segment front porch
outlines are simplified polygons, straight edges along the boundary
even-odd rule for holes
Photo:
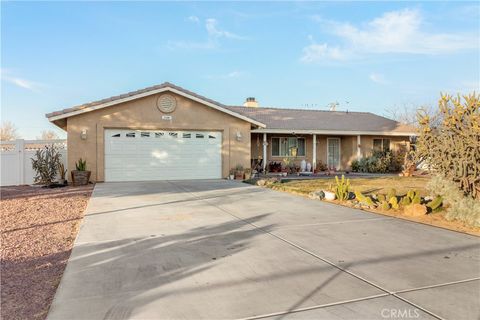
[[[409,146],[409,136],[352,135],[335,133],[328,134],[283,132],[252,132],[251,143],[252,170],[256,163],[258,167],[257,170],[266,173],[281,173],[285,166],[294,165],[298,168],[304,159],[306,166],[309,170],[305,170],[313,173],[323,171],[335,172],[342,171],[351,171],[351,162],[355,159],[359,159],[371,155],[374,149],[390,150],[394,152],[408,150]]]

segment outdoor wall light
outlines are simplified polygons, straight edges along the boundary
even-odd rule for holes
[[[236,134],[236,140],[238,141],[242,141],[242,139],[243,137],[241,132],[239,131],[237,131]]]
[[[87,130],[85,129],[83,129],[80,134],[80,138],[83,140],[86,140],[87,138]]]

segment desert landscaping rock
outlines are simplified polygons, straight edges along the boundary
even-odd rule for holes
[[[4,187],[0,188],[1,196],[1,241],[2,245],[1,256],[1,318],[5,320],[16,319],[45,319],[50,305],[70,254],[77,231],[93,187],[94,186],[70,187],[51,189],[30,186]]]
[[[425,205],[419,204],[415,203],[417,204],[412,204],[404,207],[404,214],[407,216],[415,217],[419,217],[423,216],[427,213],[427,209]]]

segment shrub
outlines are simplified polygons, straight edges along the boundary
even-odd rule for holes
[[[466,96],[452,97],[448,95],[442,95],[439,101],[439,114],[432,118],[424,113],[418,113],[419,126],[419,134],[416,155],[418,160],[424,160],[434,170],[451,181],[467,195],[474,198],[480,196],[480,94],[473,94]]]
[[[455,183],[439,175],[432,177],[431,181],[427,185],[427,189],[432,195],[441,196],[444,204],[448,205],[445,215],[446,220],[458,220],[463,222],[468,225],[476,227],[480,227],[480,201],[476,200],[469,196],[465,196]]]
[[[359,172],[360,170],[360,165],[358,160],[356,159],[351,162],[351,170],[354,172]]]
[[[324,164],[320,159],[317,163],[316,168],[317,171],[326,171],[328,169],[326,164]]]
[[[397,160],[393,161],[394,159],[392,151],[375,151],[371,156],[363,158],[359,160],[353,160],[351,164],[352,171],[356,172],[377,173],[384,173],[394,171],[398,171],[402,165],[398,163],[397,164]]]
[[[53,145],[49,146],[48,145],[41,149],[36,151],[34,158],[31,159],[32,163],[32,168],[35,170],[36,174],[34,178],[34,182],[48,185],[52,185],[58,171],[61,155],[58,150],[58,148]]]

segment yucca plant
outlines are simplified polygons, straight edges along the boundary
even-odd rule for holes
[[[75,164],[77,172],[78,171],[86,171],[86,160],[82,160],[82,158],[80,158],[76,164]]]
[[[349,179],[345,179],[344,175],[342,175],[341,181],[336,175],[335,178],[336,185],[334,188],[334,192],[336,196],[336,200],[337,199],[341,201],[345,201],[348,200],[349,196],[350,187],[350,183]]]

